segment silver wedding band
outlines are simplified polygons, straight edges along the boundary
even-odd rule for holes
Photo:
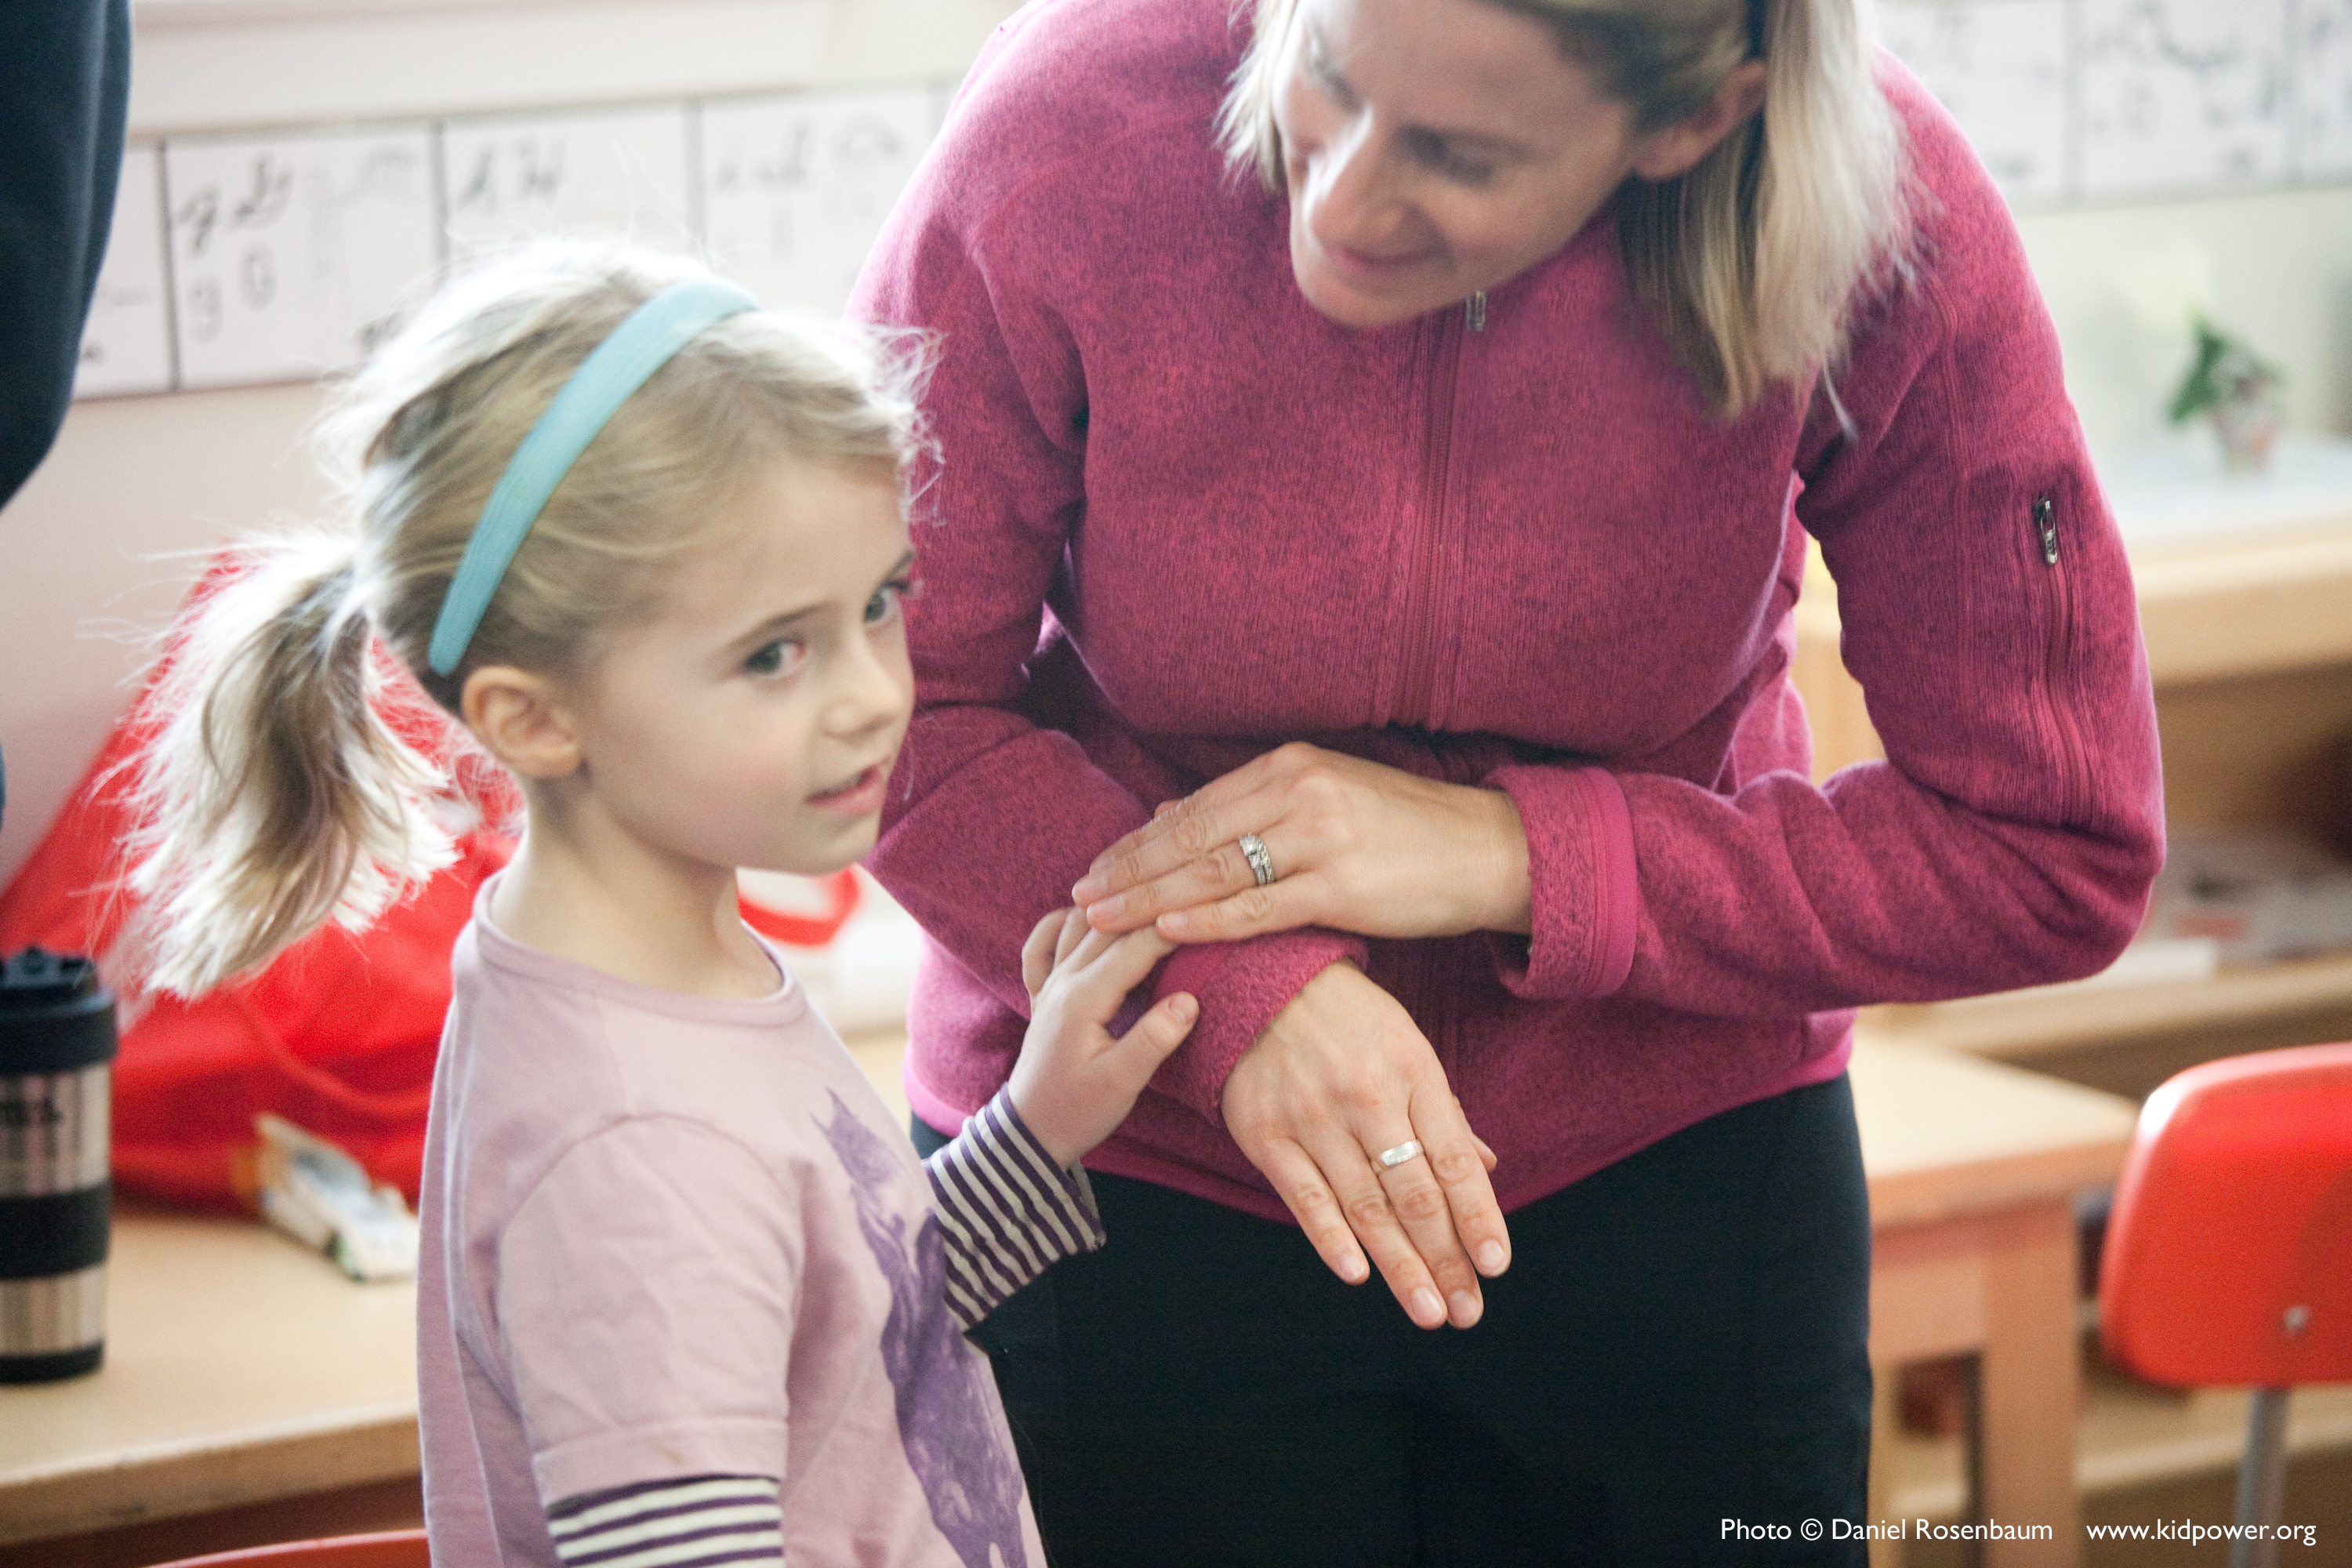
[[[1238,846],[1251,869],[1257,886],[1265,887],[1276,881],[1276,878],[1269,852],[1262,838],[1254,833],[1244,833],[1239,837]]]
[[[1375,1156],[1382,1168],[1393,1168],[1423,1154],[1424,1150],[1419,1140],[1409,1140]]]

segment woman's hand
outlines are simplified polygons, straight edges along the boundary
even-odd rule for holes
[[[1123,1036],[1114,1040],[1107,1027],[1130,993],[1173,948],[1149,929],[1118,936],[1092,929],[1076,909],[1066,909],[1045,916],[1024,944],[1023,976],[1032,1001],[1032,1019],[1009,1083],[1014,1107],[1025,1125],[1058,1163],[1070,1166],[1118,1128],[1160,1063],[1185,1039],[1199,1014],[1195,998],[1181,992],[1160,999]]]
[[[1398,1003],[1351,964],[1340,963],[1323,970],[1283,1009],[1237,1063],[1222,1091],[1222,1116],[1241,1150],[1274,1185],[1328,1268],[1351,1285],[1367,1279],[1369,1256],[1412,1321],[1422,1328],[1471,1327],[1484,1313],[1479,1275],[1498,1276],[1509,1266],[1509,1237],[1487,1176],[1495,1156],[1471,1131],[1428,1041]],[[1423,1152],[1383,1169],[1377,1156],[1417,1139]]]
[[[1123,932],[1154,922],[1170,940],[1191,942],[1231,940],[1310,924],[1375,937],[1407,939],[1456,935],[1481,930],[1526,932],[1530,929],[1528,846],[1517,808],[1503,791],[1452,785],[1300,742],[1285,745],[1211,783],[1105,850],[1071,893],[1097,929]],[[1239,841],[1247,833],[1261,840],[1275,879],[1262,887]]]

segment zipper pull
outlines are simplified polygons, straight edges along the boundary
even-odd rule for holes
[[[2032,509],[2032,520],[2040,540],[2042,555],[2046,564],[2055,566],[2059,560],[2058,536],[2054,515],[2054,503],[2048,495],[2036,498]]]
[[[1483,290],[1472,292],[1465,304],[1465,318],[1469,331],[1483,332],[1486,320],[1486,294]]]

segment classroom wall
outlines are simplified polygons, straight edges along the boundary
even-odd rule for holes
[[[138,0],[131,121],[134,139],[204,130],[307,124],[320,121],[585,104],[776,88],[895,83],[958,76],[1015,0]],[[320,405],[315,387],[288,385],[78,401],[49,458],[0,516],[0,748],[5,748],[8,803],[0,828],[0,884],[15,873],[104,739],[142,660],[142,637],[169,615],[206,547],[230,532],[309,513],[320,499],[303,435]]]
[[[133,135],[307,123],[325,116],[414,115],[819,85],[896,82],[958,74],[1011,0],[140,0],[132,110]],[[319,405],[312,387],[278,386],[79,402],[50,459],[0,516],[0,744],[7,751],[9,808],[0,828],[0,882],[14,873],[102,740],[142,658],[140,637],[166,616],[195,567],[190,555],[228,532],[307,513],[318,500],[302,433]],[[2310,187],[2168,201],[2024,211],[2020,230],[2060,331],[2071,385],[2095,447],[2112,450],[2162,434],[2161,404],[2186,358],[2186,343],[2153,337],[2125,305],[2117,279],[2137,257],[2189,244],[2210,261],[2216,313],[2286,368],[2293,425],[2306,431],[2352,432],[2352,187]]]

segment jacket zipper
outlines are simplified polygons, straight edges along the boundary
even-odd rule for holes
[[[1423,480],[1413,538],[1407,554],[1406,635],[1398,699],[1391,712],[1393,721],[1427,727],[1432,721],[1438,626],[1438,580],[1444,543],[1444,510],[1449,475],[1451,439],[1464,330],[1484,331],[1486,300],[1483,292],[1472,295],[1458,321],[1450,313],[1438,319],[1433,377],[1424,443]]]
[[[2046,494],[2037,497],[2032,508],[2032,519],[2044,566],[2051,575],[2053,614],[2042,685],[2042,700],[2057,741],[2063,772],[2059,806],[2063,817],[2071,821],[2077,812],[2085,769],[2082,742],[2068,705],[2060,699],[2060,686],[2069,673],[2072,647],[2072,605],[2053,498]]]

